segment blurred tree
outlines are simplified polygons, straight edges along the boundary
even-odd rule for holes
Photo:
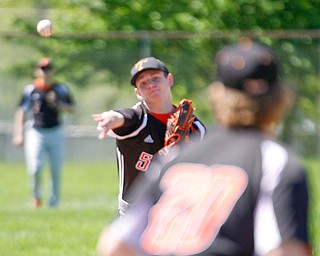
[[[199,114],[209,118],[207,103],[203,99],[207,82],[213,79],[214,68],[212,64],[212,58],[217,50],[225,43],[236,40],[249,31],[256,39],[274,47],[283,65],[282,73],[284,78],[293,81],[299,98],[296,112],[287,119],[287,125],[292,129],[283,129],[290,132],[284,135],[287,140],[292,139],[293,124],[299,123],[303,118],[317,124],[319,91],[318,86],[319,66],[319,40],[310,37],[292,38],[286,34],[279,37],[276,33],[265,35],[263,31],[301,30],[320,29],[320,0],[262,0],[258,1],[248,0],[161,0],[93,0],[89,1],[81,0],[22,0],[18,2],[4,0],[0,5],[0,9],[14,8],[16,15],[11,19],[0,14],[0,20],[6,18],[5,23],[11,22],[15,29],[33,35],[36,21],[49,16],[54,21],[55,33],[52,38],[35,43],[36,37],[22,38],[15,38],[20,44],[37,45],[43,54],[53,54],[59,56],[59,65],[63,71],[68,65],[68,73],[63,74],[80,87],[85,88],[94,83],[98,86],[105,82],[121,88],[128,85],[130,68],[136,60],[150,54],[164,60],[175,75],[176,81],[173,91],[175,98],[187,97],[194,98]],[[20,7],[33,9],[34,15],[28,16],[23,12],[18,12]],[[22,76],[27,70],[22,67],[16,67]],[[76,57],[77,61],[71,67],[68,63]],[[216,36],[220,40],[212,40]]]

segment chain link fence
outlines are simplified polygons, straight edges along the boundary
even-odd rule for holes
[[[64,119],[69,149],[67,153],[68,160],[106,160],[109,155],[113,155],[107,149],[114,148],[113,141],[102,142],[97,140],[97,132],[90,114],[97,113],[113,108],[129,107],[137,101],[133,88],[130,84],[130,71],[134,63],[141,58],[152,55],[164,61],[176,79],[173,88],[174,103],[178,103],[183,97],[192,99],[196,108],[196,113],[206,124],[210,124],[212,120],[206,96],[206,85],[214,79],[215,69],[213,63],[214,56],[218,49],[228,43],[233,42],[243,36],[247,36],[272,45],[282,64],[282,78],[294,86],[297,93],[297,104],[293,112],[284,125],[279,134],[299,152],[306,156],[318,154],[319,150],[319,123],[318,119],[319,93],[319,51],[320,47],[318,31],[290,31],[240,32],[236,31],[201,33],[173,32],[166,33],[144,31],[127,33],[123,32],[68,34],[55,35],[49,38],[42,38],[35,34],[0,31],[0,52],[1,56],[0,71],[1,80],[0,87],[0,140],[1,145],[0,160],[7,161],[21,160],[21,150],[12,149],[11,143],[12,127],[14,112],[20,99],[24,86],[33,81],[33,71],[38,59],[45,55],[52,57],[57,69],[56,79],[64,83],[70,88],[77,104],[76,113],[72,115],[67,115]]]

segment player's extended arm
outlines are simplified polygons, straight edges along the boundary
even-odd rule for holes
[[[25,115],[24,111],[20,108],[16,111],[14,119],[13,139],[12,143],[16,146],[22,146],[24,142],[24,121]]]
[[[125,121],[124,117],[121,113],[110,110],[111,111],[104,112],[100,114],[93,114],[92,117],[94,121],[98,123],[98,127],[101,132],[100,133],[98,137],[99,139],[103,139],[108,136],[107,135],[107,134],[110,130],[121,127],[124,123]]]

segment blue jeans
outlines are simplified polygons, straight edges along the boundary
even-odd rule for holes
[[[51,178],[50,197],[49,206],[54,207],[59,203],[61,190],[61,172],[63,159],[64,139],[63,132],[61,126],[59,126],[52,128],[35,128],[33,127],[26,129],[25,138],[25,154],[28,171],[31,179],[31,186],[33,194],[35,199],[42,199],[41,173],[44,166],[45,160],[46,155],[48,155],[50,166]]]

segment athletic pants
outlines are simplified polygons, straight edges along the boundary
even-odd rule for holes
[[[48,156],[51,178],[50,193],[49,206],[53,207],[57,205],[60,199],[61,183],[61,173],[63,157],[64,140],[63,133],[61,126],[50,128],[37,128],[31,127],[26,130],[25,139],[25,154],[28,172],[30,177],[31,188],[35,199],[41,199],[43,196],[41,178],[41,173],[43,169],[46,157],[46,155]]]

